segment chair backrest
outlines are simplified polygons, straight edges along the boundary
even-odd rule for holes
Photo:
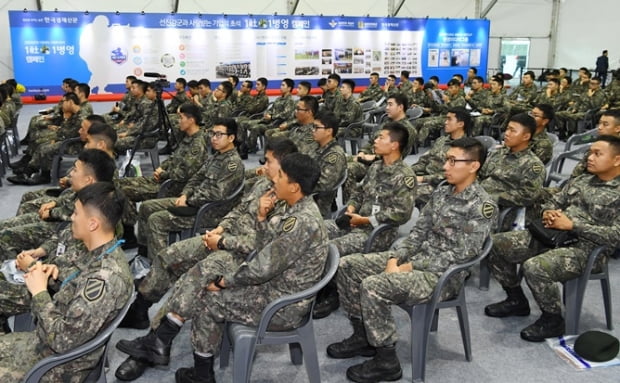
[[[208,202],[201,206],[196,215],[193,228],[191,234],[191,236],[195,235],[200,232],[202,219],[210,210],[232,202],[233,200],[243,192],[244,188],[244,180],[241,180],[240,184],[232,191],[230,195],[225,198],[221,200],[216,201]]]
[[[406,110],[406,114],[408,118],[408,119],[413,120],[419,118],[424,112],[422,107],[416,106],[414,106]]]
[[[550,165],[544,184],[545,187],[548,187],[552,181],[558,182],[564,180],[569,176],[562,173],[563,169],[566,159],[571,159],[577,162],[581,161],[584,155],[589,149],[591,145],[584,145],[575,149],[568,151],[560,153],[553,158]]]
[[[558,135],[555,134],[550,132],[547,132],[547,135],[550,140],[553,144],[554,146],[559,142],[559,138]]]
[[[476,139],[484,146],[488,153],[489,152],[499,143],[491,136],[486,136],[482,135],[483,136],[476,136],[475,139]]]
[[[120,324],[127,313],[136,296],[135,292],[132,287],[132,294],[124,306],[113,321],[102,331],[89,341],[79,346],[72,350],[62,354],[49,356],[37,362],[25,376],[23,382],[26,383],[38,383],[45,374],[50,370],[56,367],[86,355],[105,345],[106,349],[102,355],[104,359],[107,357],[107,345],[113,333]],[[105,364],[100,361],[97,366],[101,369],[100,373],[103,373],[103,368]]]
[[[297,293],[282,297],[272,302],[263,309],[260,321],[257,327],[256,339],[258,343],[265,335],[269,326],[271,319],[278,311],[284,307],[301,301],[307,299],[315,297],[322,288],[326,286],[329,281],[334,277],[338,267],[340,257],[337,247],[329,243],[327,260],[321,280],[311,287],[307,289]],[[312,318],[312,304],[303,323],[305,323]]]
[[[363,112],[367,112],[373,109],[377,106],[377,104],[374,100],[371,100],[363,102],[360,105]]]
[[[598,132],[596,128],[582,133],[576,134],[572,134],[566,142],[564,149],[565,152],[571,150],[572,146],[577,145],[589,144],[595,141],[598,136]]]

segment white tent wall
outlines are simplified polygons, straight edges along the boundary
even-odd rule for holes
[[[487,15],[491,22],[491,38],[489,50],[489,69],[497,68],[501,38],[527,38],[531,40],[528,67],[533,68],[543,68],[557,66],[576,68],[583,66],[592,67],[603,49],[610,49],[610,64],[614,69],[620,65],[620,52],[616,51],[616,34],[611,32],[615,19],[620,12],[620,0],[595,0],[588,2],[581,0],[559,0],[560,7],[555,57],[551,58],[548,52],[551,40],[553,0],[498,0]],[[177,0],[109,0],[105,1],[83,0],[39,0],[42,10],[82,11],[159,12],[169,12],[173,10]],[[294,0],[230,0],[226,1],[178,0],[178,13],[190,13],[269,14],[273,13],[286,14]],[[294,14],[312,14],[383,17],[388,15],[390,1],[360,0],[299,0]],[[484,9],[492,0],[481,0],[479,4],[474,0],[406,0],[398,12],[398,17],[428,17],[475,18],[478,4],[480,10]],[[0,2],[0,24],[3,32],[0,36],[0,79],[12,77],[13,73],[7,11],[27,8],[31,10],[37,10],[37,0],[6,0]],[[400,0],[393,0],[397,6]]]

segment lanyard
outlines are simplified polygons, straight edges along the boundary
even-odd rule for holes
[[[115,250],[118,246],[122,245],[125,241],[126,240],[123,239],[119,240],[112,246],[99,256],[95,260],[100,260],[105,256]],[[81,272],[80,270],[76,270],[71,274],[62,282],[61,287],[62,288],[72,280],[76,278],[80,273]]]

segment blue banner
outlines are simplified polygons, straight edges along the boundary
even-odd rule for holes
[[[207,78],[216,84],[232,74],[253,80],[262,76],[270,79],[270,88],[279,89],[280,80],[286,77],[313,82],[332,73],[355,80],[358,85],[367,85],[370,72],[378,72],[383,79],[389,74],[399,75],[402,70],[410,71],[412,77],[437,75],[441,82],[447,82],[456,72],[465,75],[470,66],[476,67],[480,73],[486,73],[490,22],[486,20],[379,18],[365,17],[248,15],[162,14],[9,11],[9,16],[15,78],[27,87],[26,96],[39,93],[60,94],[62,79],[69,77],[89,84],[95,93],[124,93],[124,77],[131,74],[141,78],[147,71],[165,74],[171,82],[178,77],[193,79]]]

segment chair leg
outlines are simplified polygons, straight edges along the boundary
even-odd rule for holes
[[[609,330],[613,330],[612,312],[612,308],[611,293],[609,279],[608,274],[606,277],[600,280],[603,297],[605,312],[606,323]]]
[[[466,358],[467,362],[472,360],[471,349],[471,340],[467,309],[465,302],[464,304],[456,306],[460,329]]]
[[[579,278],[576,278],[565,282],[564,286],[565,308],[565,331],[567,335],[574,335],[578,334],[579,320],[581,308],[581,299],[578,299],[579,282]]]
[[[490,270],[489,272],[487,257],[480,262],[479,288],[481,290],[486,291],[489,289],[490,279]]]
[[[245,338],[248,341],[237,340],[233,351],[234,364],[233,362],[233,383],[249,383],[255,348],[253,339]]]
[[[320,370],[317,353],[314,331],[312,326],[304,326],[299,329],[301,342],[301,350],[303,354],[303,358],[308,376],[309,383],[321,383]]]
[[[427,312],[429,308],[427,304],[420,304],[414,306],[410,313],[411,321],[411,346],[412,368],[412,377],[414,382],[419,381],[424,381],[425,373],[425,367],[427,346],[430,326],[426,323],[428,314]]]
[[[230,355],[231,347],[230,341],[228,333],[228,324],[224,324],[223,338],[221,344],[219,357],[220,369],[226,368],[229,364]]]
[[[289,351],[291,362],[295,365],[299,365],[303,364],[304,355],[302,347],[299,343],[289,343]]]

